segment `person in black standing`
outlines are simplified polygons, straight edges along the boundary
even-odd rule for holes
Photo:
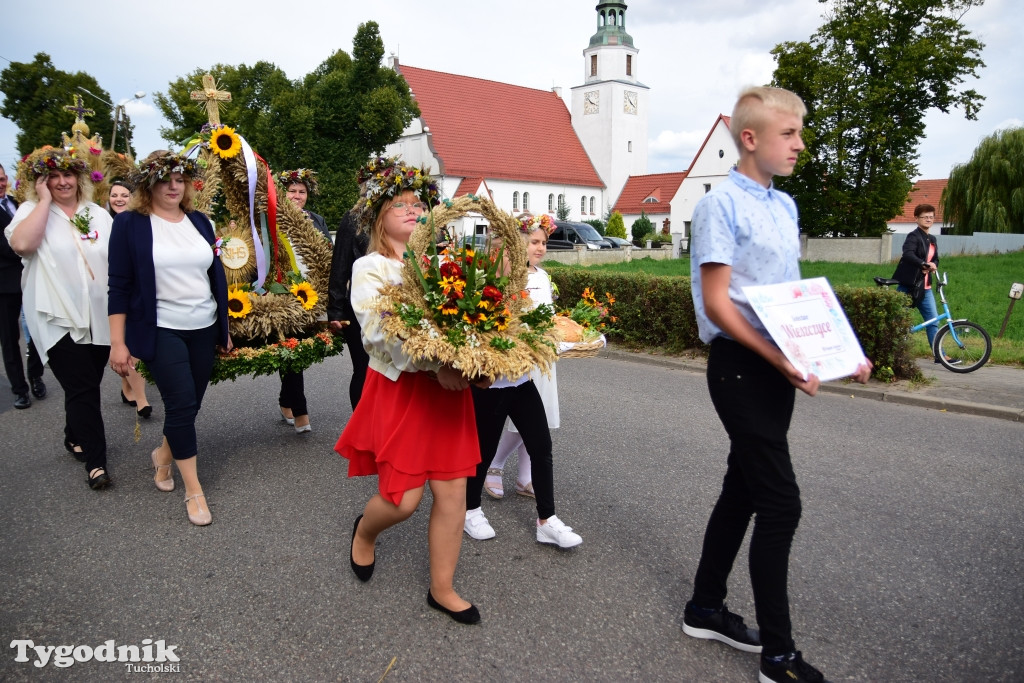
[[[19,321],[22,304],[21,278],[23,269],[22,260],[11,248],[3,232],[10,222],[18,206],[17,202],[7,195],[8,179],[4,167],[0,164],[0,338],[5,370],[12,392],[15,396],[14,408],[25,409],[31,406],[29,391],[38,399],[43,399],[48,391],[42,379],[43,365],[33,344],[27,339],[28,357],[28,383],[26,379],[19,346],[20,330]]]
[[[334,332],[342,332],[353,364],[353,374],[349,388],[350,402],[354,410],[360,398],[369,362],[369,358],[361,339],[361,329],[353,311],[350,299],[350,283],[353,264],[356,259],[366,255],[369,243],[368,233],[358,231],[358,222],[350,210],[343,218],[336,233],[330,274],[327,313],[330,326]]]

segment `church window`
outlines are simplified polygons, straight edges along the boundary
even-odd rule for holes
[[[588,199],[585,196],[581,197],[581,205],[580,210],[581,216],[586,213],[586,199]]]
[[[529,204],[529,193],[524,191],[523,196],[523,211],[526,212],[530,211]]]
[[[590,198],[589,207],[589,212],[592,216],[595,212],[595,197],[591,196]]]
[[[617,24],[618,28],[623,26],[624,14],[623,12],[618,12],[616,13],[617,17]]]
[[[558,201],[557,205],[559,210],[563,210],[562,209],[565,205],[565,199],[564,195],[559,194],[561,195],[558,195]]]
[[[548,199],[548,209],[547,209],[549,213],[554,211],[554,194],[549,194]]]
[[[627,144],[627,150],[628,152],[632,152],[632,141],[628,141]]]
[[[518,211],[519,197],[519,191],[514,191],[512,198],[512,205],[513,211]]]
[[[605,24],[605,14],[603,11],[598,14],[598,26],[599,28],[603,28]]]
[[[631,77],[632,73],[632,55],[626,55],[626,75]]]
[[[597,76],[597,54],[591,55],[590,60],[590,76]]]
[[[704,184],[704,189],[705,193],[706,193],[710,192],[711,188],[711,184],[707,183]]]

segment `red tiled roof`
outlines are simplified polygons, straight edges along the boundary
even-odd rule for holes
[[[624,215],[640,214],[642,211],[649,215],[669,214],[671,210],[670,202],[674,197],[687,174],[686,172],[667,173],[633,176],[629,177],[619,196],[613,209]],[[657,202],[643,202],[648,198],[656,198]]]
[[[934,179],[932,180],[920,180],[915,183],[910,192],[901,214],[890,220],[891,223],[915,223],[914,210],[918,204],[926,203],[935,206],[935,224],[941,224],[943,220],[941,201],[942,194],[948,183],[948,179]]]
[[[475,78],[416,68],[399,64],[398,70],[408,83],[420,108],[423,123],[430,128],[434,148],[442,161],[444,175],[542,182],[576,186],[604,187],[572,126],[570,114],[560,96],[555,93]]]
[[[477,193],[481,186],[484,185],[484,179],[478,176],[476,177],[469,177],[463,178],[453,194],[453,197],[460,197],[464,195]]]

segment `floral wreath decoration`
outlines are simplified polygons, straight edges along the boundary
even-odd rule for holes
[[[17,179],[20,186],[26,184],[33,184],[38,178],[56,170],[73,172],[81,176],[91,175],[88,163],[83,159],[79,158],[73,149],[69,150],[63,148],[46,145],[24,156],[17,165]]]
[[[552,218],[546,214],[535,216],[528,214],[523,214],[519,216],[519,226],[522,233],[528,235],[537,229],[542,229],[548,237],[557,228]]]
[[[466,376],[492,379],[521,377],[537,366],[545,372],[556,359],[557,339],[552,320],[553,308],[545,303],[533,309],[527,291],[527,256],[521,242],[519,221],[484,198],[468,195],[452,200],[444,200],[429,213],[421,218],[409,241],[404,257],[403,284],[384,286],[374,306],[382,318],[381,327],[386,337],[403,340],[402,351],[416,361],[439,362],[461,370]],[[447,248],[437,251],[435,225],[444,226],[470,212],[479,213],[489,221],[492,241],[500,241],[501,246],[482,255],[469,246]],[[503,276],[503,265],[507,265],[508,274]]]
[[[299,169],[280,172],[277,176],[277,180],[286,191],[291,184],[298,183],[304,184],[309,194],[314,195],[319,194],[319,189],[318,178],[316,172],[310,169],[301,168]]]
[[[202,170],[195,160],[188,158],[182,154],[170,153],[140,166],[129,180],[136,188],[144,184],[150,187],[167,178],[174,173],[179,173],[191,180],[202,179]]]
[[[356,179],[360,187],[360,197],[354,208],[359,218],[359,230],[368,233],[384,200],[395,197],[406,191],[411,191],[430,207],[436,206],[440,198],[440,191],[436,182],[431,177],[428,169],[423,169],[404,163],[399,156],[373,158],[358,171]]]

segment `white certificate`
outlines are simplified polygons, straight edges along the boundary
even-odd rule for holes
[[[814,373],[824,382],[852,375],[866,358],[855,334],[827,279],[821,277],[773,285],[742,287],[743,291],[754,310],[773,339],[796,369],[803,373],[804,379]]]

